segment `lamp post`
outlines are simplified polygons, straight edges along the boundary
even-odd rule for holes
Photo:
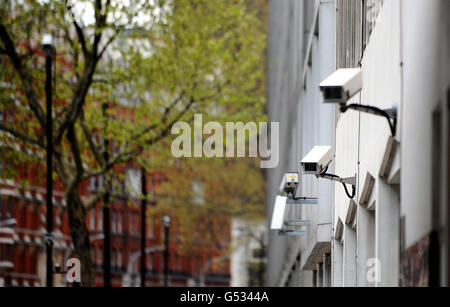
[[[164,287],[168,287],[168,277],[169,267],[168,269],[169,261],[169,229],[171,220],[170,216],[166,215],[163,217],[164,233],[164,237],[165,241],[164,243],[165,247],[164,254]]]
[[[141,283],[141,287],[145,287],[146,267],[146,227],[146,201],[147,193],[146,184],[147,186],[145,169],[143,166],[141,169],[141,187],[142,191],[141,212]]]
[[[46,107],[47,111],[46,118],[46,133],[47,145],[46,149],[47,155],[46,201],[47,211],[47,231],[45,236],[46,254],[46,287],[53,287],[53,261],[52,257],[53,241],[52,235],[53,225],[53,205],[52,201],[53,195],[53,182],[52,175],[53,171],[52,162],[53,153],[52,112],[52,59],[54,52],[53,39],[50,34],[44,34],[42,42],[42,46],[46,60],[46,82],[45,86],[46,98]]]
[[[109,208],[110,195],[109,191],[103,196],[103,225],[104,247],[104,264],[103,262],[104,270],[104,287],[111,287],[111,236],[110,213],[110,206]],[[109,154],[108,150],[109,146],[109,142],[107,137],[105,137],[104,144],[104,150],[103,154],[105,162],[105,165],[109,160]],[[107,117],[108,104],[106,101],[102,106],[102,110],[105,121],[105,126],[108,122]],[[106,174],[104,177],[103,184],[105,184],[106,178]]]

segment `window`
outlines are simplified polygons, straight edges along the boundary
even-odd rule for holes
[[[103,208],[99,208],[98,213],[98,219],[97,226],[97,230],[102,231],[103,229]]]
[[[14,218],[13,217],[13,209],[14,201],[13,197],[9,197],[8,200],[7,208],[6,213],[6,219]]]
[[[119,249],[117,252],[117,265],[116,263],[117,268],[122,268],[123,263],[122,254],[122,253]]]
[[[55,226],[58,228],[60,228],[62,224],[62,220],[60,215],[57,215],[55,219]]]
[[[3,218],[3,200],[0,195],[0,222]]]
[[[90,230],[95,230],[95,208],[94,208],[90,210],[90,221],[89,226]]]
[[[99,190],[103,189],[103,183],[104,179],[103,176],[99,176],[98,179],[98,185],[97,189]]]
[[[148,218],[147,221],[147,235],[149,239],[154,239],[153,224],[153,220],[152,218]]]
[[[99,245],[97,255],[97,264],[101,265],[103,260],[103,251],[101,247]]]
[[[193,204],[202,205],[204,204],[205,200],[204,193],[205,195],[204,188],[204,183],[198,180],[194,180],[192,184],[191,191],[192,195],[192,199],[191,200]]]
[[[117,227],[117,231],[118,233],[122,233],[123,231],[123,216],[122,212],[119,212],[118,215]]]
[[[130,233],[133,233],[134,229],[134,226],[133,215],[131,211],[129,211],[128,216],[128,228],[130,229],[128,229]]]
[[[111,250],[111,256],[112,260],[111,258],[112,267],[115,268],[117,267],[116,256],[116,250],[117,249],[113,248]]]
[[[337,68],[349,68],[358,66],[363,54],[365,48],[369,41],[370,35],[375,25],[378,15],[384,0],[366,0],[362,1],[344,0],[337,0],[336,30]]]
[[[116,220],[116,211],[112,211],[111,216],[111,229],[112,233],[116,233],[117,231],[116,225],[117,227]]]
[[[148,272],[152,272],[153,270],[153,257],[151,253],[149,254],[147,254],[147,270]]]
[[[95,263],[95,247],[91,245],[90,250],[91,257],[93,262]]]
[[[138,229],[139,223],[139,216],[136,212],[132,211],[130,211],[129,214],[129,229],[130,233],[135,234],[137,234],[139,231],[139,227]]]
[[[134,197],[139,197],[141,194],[141,174],[140,170],[130,168],[126,170],[125,185],[125,189],[128,194]]]
[[[134,261],[132,264],[132,273],[138,273],[138,262],[140,261]],[[131,254],[130,252],[131,255],[135,255],[137,251],[135,250],[131,250]]]
[[[96,191],[97,189],[97,177],[91,177],[90,180],[88,188],[88,191]]]

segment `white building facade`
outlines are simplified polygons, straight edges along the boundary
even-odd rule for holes
[[[313,226],[304,228],[305,236],[286,238],[272,232],[269,237],[268,260],[268,286],[420,286],[449,285],[449,186],[450,30],[450,2],[443,0],[316,0],[299,0],[281,1],[271,0],[270,5],[268,63],[268,112],[270,121],[280,121],[280,163],[278,168],[268,172],[267,214],[269,222],[272,215],[272,208],[282,174],[287,171],[300,171],[300,161],[315,146],[333,146],[334,160],[327,172],[344,177],[356,176],[356,196],[350,200],[341,184],[301,174],[298,196],[318,197],[319,205],[306,205],[290,208],[290,219],[310,220]],[[396,134],[392,135],[388,122],[383,117],[352,110],[340,114],[338,106],[324,103],[318,84],[338,68],[360,68],[362,72],[362,90],[347,103],[375,106],[380,109],[398,108]]]

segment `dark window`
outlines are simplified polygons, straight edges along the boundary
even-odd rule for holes
[[[0,222],[3,218],[3,200],[0,196]]]
[[[364,50],[368,43],[372,31],[375,26],[379,12],[383,4],[383,0],[365,0],[361,1],[347,0],[337,0],[336,5],[337,12],[336,17],[337,68],[350,68],[359,66]]]
[[[14,201],[13,197],[9,197],[8,200],[6,215],[6,219],[9,219],[13,217],[13,212],[14,214],[13,209],[14,211],[13,207]]]

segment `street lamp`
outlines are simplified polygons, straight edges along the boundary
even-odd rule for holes
[[[141,169],[141,187],[142,193],[141,208],[141,287],[145,287],[146,275],[146,252],[145,254],[146,246],[146,227],[147,229],[146,220],[146,204],[147,191],[146,187],[147,183],[146,178],[146,172],[144,166]]]
[[[168,287],[168,275],[169,267],[168,269],[169,261],[169,229],[171,220],[170,216],[166,215],[163,217],[164,233],[165,244],[164,257],[164,287]]]
[[[46,186],[47,190],[46,195],[47,217],[47,232],[45,236],[46,254],[47,259],[46,262],[46,287],[53,287],[53,265],[52,256],[53,240],[52,236],[53,222],[53,205],[52,201],[53,195],[53,182],[52,175],[53,171],[52,164],[53,149],[52,116],[52,60],[54,52],[53,39],[51,34],[44,34],[42,42],[42,46],[46,60],[46,82],[45,86],[46,98],[46,107],[47,111],[46,118],[46,132],[47,146],[46,150],[47,154],[47,171]]]
[[[103,226],[104,248],[104,261],[103,265],[104,271],[103,278],[104,276],[104,287],[111,287],[112,283],[111,282],[111,232],[110,209],[109,205],[110,199],[110,193],[108,190],[103,197]],[[104,149],[103,156],[106,164],[109,160],[109,150],[108,152],[109,144],[109,140],[105,136],[104,143]],[[105,121],[105,127],[107,126],[108,120],[107,116],[108,108],[109,107],[107,102],[102,104],[102,114]],[[103,184],[106,184],[106,173],[103,177]]]

